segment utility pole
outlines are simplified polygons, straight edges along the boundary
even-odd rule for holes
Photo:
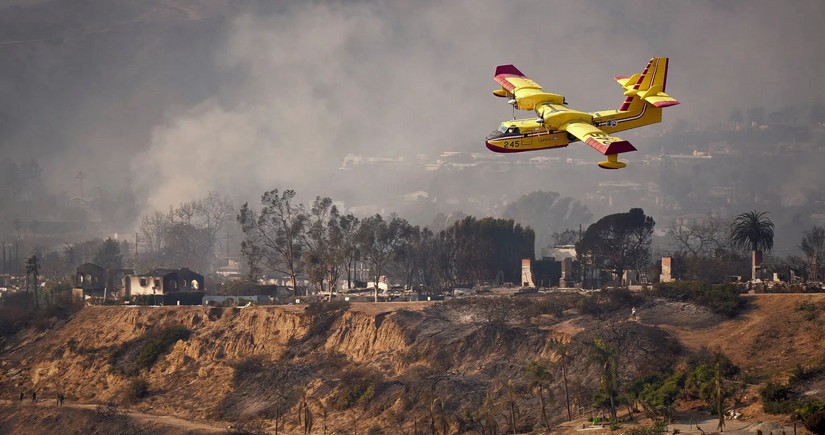
[[[37,258],[35,254],[31,258],[27,259],[26,268],[27,278],[32,275],[33,286],[33,290],[35,299],[36,309],[40,310],[39,309],[39,303],[37,283],[40,266]]]
[[[81,201],[85,204],[84,192],[83,187],[83,180],[87,174],[83,173],[85,172],[79,171],[76,176],[77,179],[79,179],[81,196]]]

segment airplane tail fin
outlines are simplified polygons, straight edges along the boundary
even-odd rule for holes
[[[623,76],[613,78],[624,87],[625,100],[619,110],[624,111],[632,110],[633,106],[637,105],[643,102],[650,104],[658,108],[662,108],[679,104],[677,100],[665,93],[669,59],[665,57],[653,57],[642,72],[629,77]]]

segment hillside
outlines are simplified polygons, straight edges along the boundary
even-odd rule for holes
[[[11,433],[46,433],[58,427],[84,433],[112,433],[154,422],[153,433],[202,433],[228,430],[272,433],[277,416],[283,433],[299,432],[297,416],[305,397],[317,433],[352,433],[354,429],[367,433],[408,433],[425,430],[432,420],[445,423],[453,433],[470,431],[483,411],[487,396],[500,404],[512,392],[519,409],[518,431],[528,432],[539,422],[538,401],[530,391],[531,376],[526,369],[528,361],[556,357],[546,343],[555,338],[569,343],[569,382],[574,409],[586,408],[599,380],[594,367],[587,363],[589,346],[598,335],[619,334],[630,339],[622,369],[633,373],[652,373],[680,365],[690,353],[704,346],[718,348],[761,383],[785,380],[797,364],[816,364],[825,353],[820,343],[825,325],[798,308],[803,304],[825,307],[825,295],[750,295],[745,313],[729,320],[694,305],[653,299],[638,305],[639,321],[628,320],[629,308],[620,305],[612,312],[582,316],[574,306],[582,302],[579,296],[515,298],[482,297],[447,303],[402,303],[231,308],[191,307],[85,307],[70,319],[41,330],[29,329],[17,335],[0,354],[2,398],[15,400],[21,389],[30,392],[34,387],[46,403],[35,405],[6,400],[0,404],[0,427]],[[145,370],[138,367],[144,351],[161,330],[173,326],[189,332]],[[560,372],[553,368],[547,412],[553,425],[562,423],[565,414]],[[96,416],[94,405],[110,401],[128,406],[128,414],[104,418]],[[136,379],[144,381],[146,396],[129,404]],[[752,422],[766,418],[757,404],[746,408]],[[56,409],[54,397],[59,390],[65,394],[67,407]],[[821,398],[825,395],[814,379],[807,394]],[[503,410],[497,417],[501,429],[508,427]]]

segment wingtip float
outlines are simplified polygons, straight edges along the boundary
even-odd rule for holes
[[[486,138],[486,147],[492,151],[503,153],[533,151],[561,147],[580,140],[606,156],[606,160],[598,163],[600,167],[607,169],[623,169],[627,164],[618,160],[618,154],[637,150],[627,141],[610,134],[660,122],[662,118],[662,109],[680,103],[665,92],[667,81],[668,57],[653,57],[641,73],[630,76],[617,76],[613,78],[623,87],[625,98],[618,110],[612,109],[593,112],[582,112],[568,108],[565,98],[561,95],[545,92],[541,86],[527,77],[513,65],[501,65],[496,68],[494,80],[501,86],[492,93],[498,97],[507,98],[514,109],[535,111],[536,117],[506,121]]]

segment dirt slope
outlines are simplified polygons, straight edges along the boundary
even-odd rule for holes
[[[702,347],[719,348],[742,368],[781,382],[799,364],[804,366],[822,363],[825,352],[825,294],[761,294],[744,296],[748,304],[744,313],[731,320],[718,318],[687,304],[665,304],[661,306],[653,306],[640,312],[641,321],[664,329],[672,333],[683,345],[694,350]],[[818,307],[817,319],[805,319],[806,311],[800,308],[807,305]]]
[[[600,318],[579,315],[571,308],[560,314],[523,314],[523,309],[544,305],[541,297],[517,303],[511,298],[496,300],[480,298],[471,309],[432,303],[400,304],[355,304],[344,310],[308,314],[305,306],[232,308],[186,307],[86,307],[69,320],[45,331],[30,330],[19,335],[0,355],[0,392],[5,399],[35,388],[43,398],[62,390],[71,405],[84,405],[123,400],[123,392],[136,377],[125,369],[152,332],[171,325],[182,325],[192,332],[189,338],[177,343],[150,368],[136,375],[148,384],[148,397],[131,406],[132,415],[111,424],[140,425],[150,416],[170,416],[217,429],[231,425],[249,432],[271,432],[278,416],[285,434],[300,430],[297,416],[302,395],[306,395],[317,433],[352,433],[353,427],[389,433],[410,432],[442,417],[453,432],[466,431],[481,414],[485,397],[492,395],[500,404],[511,387],[521,411],[517,431],[528,432],[538,423],[538,401],[531,392],[527,361],[554,356],[545,346],[552,337],[570,342],[570,378],[574,410],[586,407],[589,395],[599,386],[594,367],[587,363],[589,343],[597,336],[618,331],[634,340],[628,351],[627,369],[643,373],[672,367],[692,349],[720,347],[735,363],[768,379],[783,379],[796,365],[813,363],[825,354],[822,347],[823,321],[806,318],[800,304],[817,305],[825,318],[825,295],[748,295],[749,309],[736,319],[725,319],[690,304],[656,301],[639,306],[640,321],[629,321],[624,311]],[[38,409],[36,413],[10,405],[0,407],[0,428],[37,427],[38,434],[67,423],[56,416],[69,410]],[[551,421],[561,423],[564,414],[560,376],[555,373],[548,386],[557,396],[547,404]],[[166,423],[158,433],[188,433],[198,428]],[[103,424],[89,416],[77,418],[81,428]],[[502,429],[507,427],[503,412],[497,415]],[[506,320],[496,317],[504,310]]]

